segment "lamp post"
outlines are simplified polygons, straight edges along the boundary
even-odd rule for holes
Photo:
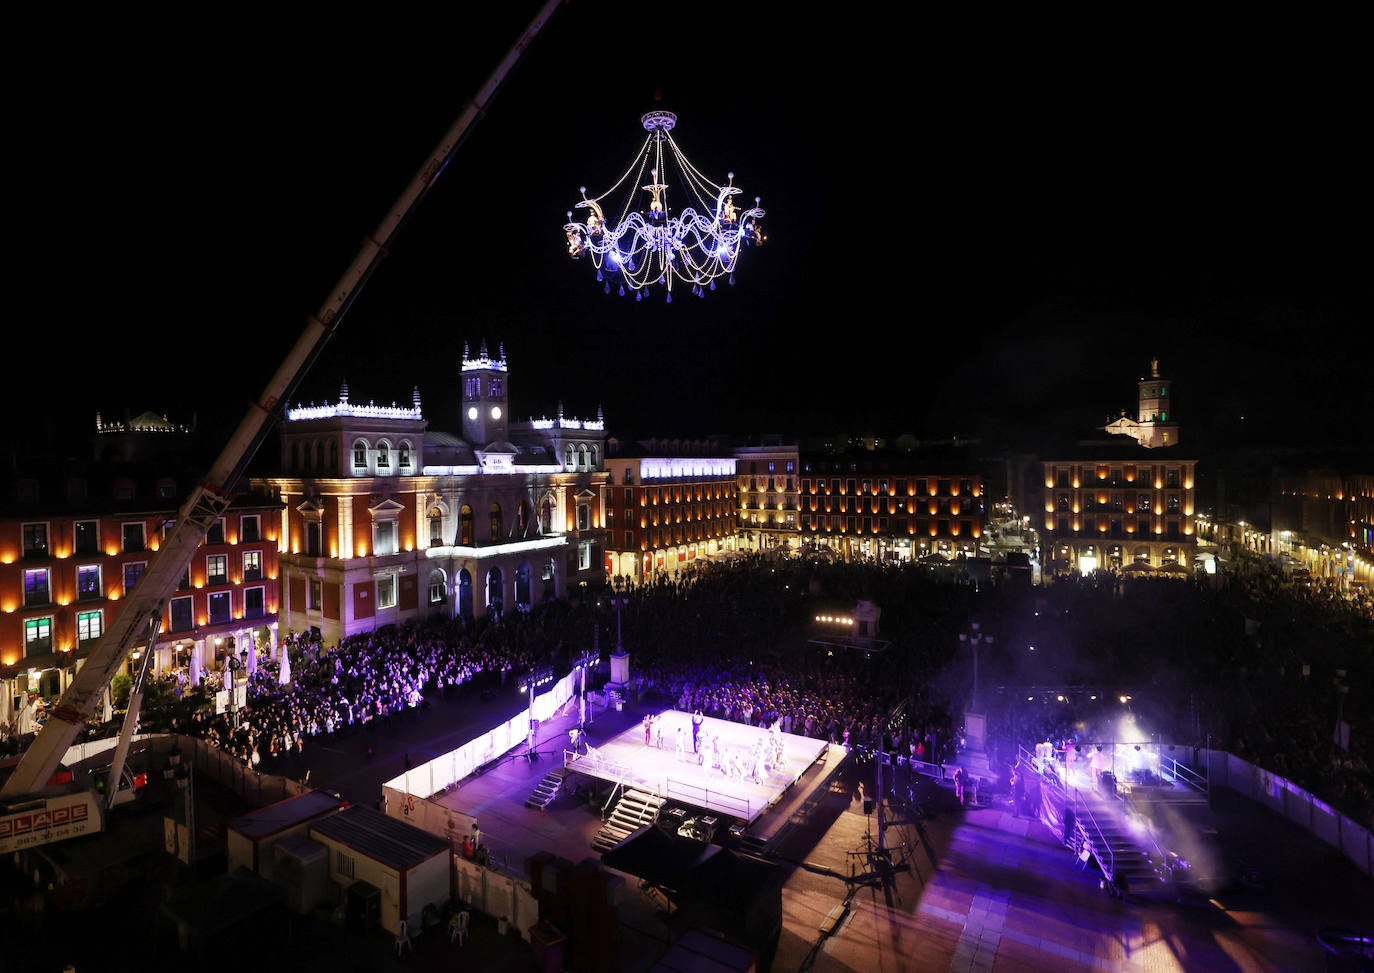
[[[595,665],[599,659],[599,627],[594,630],[594,639],[597,647],[591,651],[585,652],[576,660],[575,664],[578,671],[580,687],[579,698],[579,731],[585,730],[585,726],[591,722],[589,708],[587,704],[587,675],[588,669]]]
[[[240,711],[238,703],[237,682],[237,672],[246,666],[232,652],[226,658],[225,662],[228,673],[229,705],[232,711],[232,718],[231,725],[235,731],[240,727]]]
[[[980,631],[980,622],[970,622],[971,633],[960,633],[958,637],[961,643],[968,645],[972,651],[973,673],[973,687],[970,707],[973,712],[981,712],[979,686],[979,657],[981,645],[993,643],[993,637]]]
[[[611,604],[615,608],[617,617],[617,628],[616,651],[617,655],[623,655],[622,631],[621,618],[622,610],[626,603],[627,596],[624,590],[625,583],[623,575],[616,575],[612,582],[615,593],[611,596]]]

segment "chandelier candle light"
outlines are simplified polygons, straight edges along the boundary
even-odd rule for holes
[[[605,293],[611,293],[611,278],[620,275],[619,296],[631,292],[641,301],[654,283],[663,285],[670,303],[675,279],[690,285],[692,293],[703,298],[707,289],[714,290],[717,277],[726,276],[732,285],[741,247],[766,242],[760,221],[764,214],[756,196],[752,208],[740,210],[734,198],[743,191],[733,185],[733,172],[722,186],[711,182],[688,160],[670,134],[677,120],[672,112],[655,110],[642,116],[641,122],[648,135],[634,162],[616,184],[599,196],[589,197],[585,186],[575,210],[586,210],[585,222],[577,221],[569,210],[565,230],[569,255],[576,260],[589,255]],[[619,191],[626,192],[619,211],[608,217],[602,203]],[[680,186],[670,183],[670,164],[680,180]]]

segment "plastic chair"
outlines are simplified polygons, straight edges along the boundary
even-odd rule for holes
[[[395,941],[396,950],[398,957],[406,950],[410,950],[413,954],[413,946],[408,931],[407,921],[401,919]]]
[[[465,944],[465,940],[468,933],[470,918],[469,912],[465,910],[452,915],[449,923],[450,941],[461,945]]]

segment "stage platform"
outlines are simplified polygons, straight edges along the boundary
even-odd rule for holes
[[[699,731],[699,752],[693,752],[692,714],[670,709],[653,713],[648,744],[643,721],[598,744],[563,750],[564,765],[568,772],[647,791],[663,799],[735,819],[747,827],[778,802],[811,766],[833,749],[827,741],[705,716]]]

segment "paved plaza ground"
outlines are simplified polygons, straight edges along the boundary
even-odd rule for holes
[[[908,782],[929,813],[913,821],[892,808],[881,841],[896,868],[875,877],[876,818],[855,799],[857,782],[873,780],[873,767],[850,760],[818,760],[755,825],[784,874],[776,904],[780,933],[768,968],[779,973],[944,973],[948,971],[1217,971],[1227,973],[1334,970],[1315,935],[1322,926],[1368,927],[1374,914],[1374,883],[1331,849],[1281,818],[1229,791],[1213,794],[1211,842],[1236,879],[1200,901],[1113,899],[1040,821],[1017,817],[995,789],[984,789],[980,807],[959,807],[948,784],[919,778]],[[529,943],[478,914],[466,945],[455,946],[438,929],[416,935],[412,949],[397,955],[393,938],[381,932],[360,933],[301,918],[284,929],[235,928],[224,933],[223,946],[186,956],[155,929],[156,902],[185,878],[163,870],[97,911],[29,916],[12,909],[1,915],[13,973],[59,973],[68,962],[86,971],[253,968],[340,972],[397,970],[535,971],[548,968]],[[542,810],[524,804],[537,781],[559,762],[574,715],[544,721],[533,761],[522,747],[439,798],[480,817],[494,860],[517,872],[527,857],[543,850],[576,863],[595,856],[591,842],[602,822],[598,809],[570,792]],[[275,768],[357,802],[378,805],[381,782],[399,775],[407,764],[440,755],[470,737],[473,729],[516,711],[517,702],[455,693],[385,727],[361,728],[311,745]],[[692,923],[713,918],[699,909],[669,910],[661,896],[628,874],[621,917],[619,973],[657,973]],[[637,728],[646,712],[662,712],[664,700],[647,699],[615,711],[596,708],[588,732],[593,748]],[[202,814],[212,834],[238,810],[206,787]],[[152,814],[136,838],[132,828],[119,840],[155,840],[161,817]]]

